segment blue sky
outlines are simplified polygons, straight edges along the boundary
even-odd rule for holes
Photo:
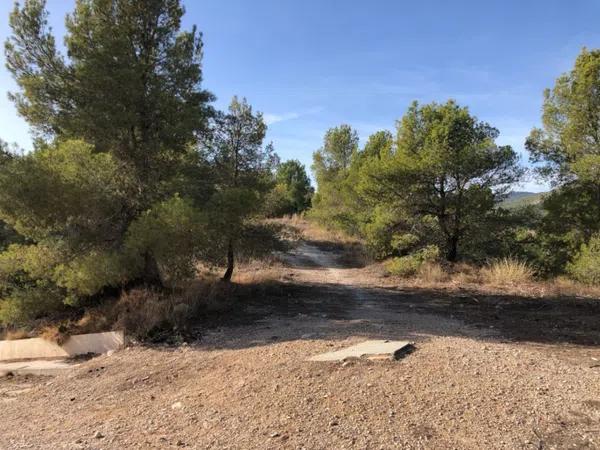
[[[245,96],[256,109],[263,112],[269,124],[268,136],[283,159],[295,158],[310,166],[312,152],[319,148],[326,129],[346,122],[357,129],[363,144],[370,133],[382,129],[392,130],[412,100],[442,102],[452,97],[470,109],[475,115],[497,127],[501,133],[498,143],[511,145],[527,159],[522,145],[531,128],[539,124],[543,88],[551,86],[558,75],[570,69],[580,49],[600,47],[600,2],[589,0],[553,1],[430,1],[252,0],[187,0],[186,28],[196,23],[204,34],[205,50],[204,67],[205,87],[218,95],[216,107],[225,108],[234,94]],[[3,92],[0,96],[0,138],[27,148],[31,146],[27,125],[16,114]],[[62,36],[64,15],[73,8],[73,0],[47,0],[52,25],[57,35]],[[3,42],[9,33],[7,18],[12,6],[11,0],[1,0],[0,5],[0,38]],[[13,90],[15,86],[1,61],[0,82],[2,91]],[[545,186],[530,180],[523,188],[544,191]]]

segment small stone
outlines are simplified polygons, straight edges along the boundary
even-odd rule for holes
[[[181,402],[176,402],[172,404],[171,407],[172,410],[177,410],[182,409],[183,405]]]
[[[271,434],[270,437],[271,438],[276,438],[280,436],[280,433],[276,432],[275,432]]]
[[[100,431],[96,431],[94,435],[94,438],[99,439],[101,439],[105,437]]]

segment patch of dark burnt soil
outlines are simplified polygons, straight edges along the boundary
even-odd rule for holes
[[[483,328],[493,328],[508,339],[547,343],[569,343],[590,346],[600,345],[600,300],[579,298],[536,298],[507,295],[485,295],[475,292],[465,292],[460,294],[439,290],[411,289],[395,293],[395,298],[385,294],[381,295],[396,306],[408,304],[412,311],[460,319],[468,324]]]
[[[469,325],[484,329],[495,329],[504,339],[547,344],[564,343],[587,346],[600,346],[600,300],[573,298],[536,298],[507,295],[485,295],[475,292],[464,292],[460,293],[428,289],[405,289],[400,292],[388,289],[360,287],[364,294],[371,298],[370,302],[379,302],[378,307],[391,312],[398,312],[430,314],[460,320]],[[291,282],[271,282],[266,284],[244,286],[237,295],[236,307],[217,317],[207,318],[207,326],[220,326],[250,324],[269,316],[280,316],[289,317],[309,315],[339,320],[349,319],[348,312],[359,302],[351,291],[352,287],[344,287],[334,284],[306,284]]]

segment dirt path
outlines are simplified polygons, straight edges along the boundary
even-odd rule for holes
[[[477,337],[497,336],[498,332],[492,329],[483,329],[470,326],[461,321],[432,314],[416,313],[412,311],[417,305],[412,302],[399,298],[396,292],[374,285],[373,280],[366,276],[362,268],[345,267],[339,260],[338,254],[320,249],[318,246],[304,243],[285,255],[283,259],[291,269],[295,283],[304,286],[311,286],[321,294],[316,296],[321,307],[327,309],[337,309],[333,317],[379,327],[386,325],[395,325],[394,333],[402,332],[404,337],[412,337],[417,339],[421,336],[429,337],[441,333]],[[330,297],[323,304],[323,295]]]
[[[285,257],[285,272],[282,281],[258,293],[242,313],[248,322],[234,320],[206,333],[201,342],[179,347],[134,346],[113,355],[93,359],[71,373],[51,379],[0,379],[0,448],[87,449],[159,448],[238,449],[393,449],[525,449],[600,448],[600,375],[598,346],[556,342],[552,344],[526,341],[503,321],[485,322],[484,300],[473,301],[430,292],[398,292],[384,286],[364,269],[343,266],[337,253],[305,243]],[[398,362],[307,363],[308,356],[360,342],[369,337],[415,340],[417,351]],[[564,358],[565,352],[576,352],[577,359]]]

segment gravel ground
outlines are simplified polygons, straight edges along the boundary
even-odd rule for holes
[[[338,265],[335,253],[304,244],[286,257],[286,275],[275,299],[267,294],[246,306],[251,322],[209,330],[200,343],[175,347],[133,346],[112,355],[93,358],[73,371],[54,378],[5,378],[0,380],[0,448],[89,449],[159,448],[284,449],[527,449],[600,448],[600,351],[597,345],[516,339],[508,325],[491,327],[467,314],[429,313],[430,308],[420,306],[418,295],[393,295],[372,289],[377,282],[358,268],[347,269]],[[406,339],[415,342],[416,351],[399,361],[352,360],[342,363],[305,362],[307,357],[368,339]],[[423,296],[423,305],[433,304]]]

